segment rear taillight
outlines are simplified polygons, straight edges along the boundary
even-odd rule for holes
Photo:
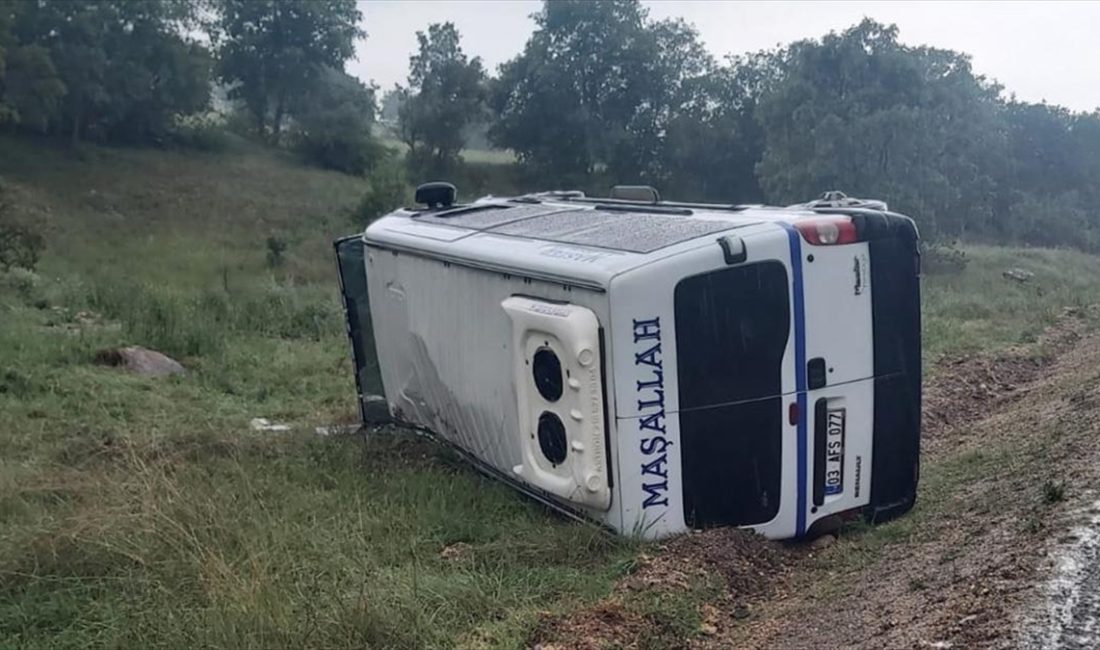
[[[826,216],[797,222],[793,224],[807,242],[814,245],[835,245],[852,243],[859,240],[855,226],[849,217],[841,216]]]

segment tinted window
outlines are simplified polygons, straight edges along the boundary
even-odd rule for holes
[[[779,512],[783,416],[781,369],[790,329],[789,284],[785,267],[780,262],[765,262],[733,267],[682,280],[675,290],[676,334],[685,519],[692,526],[759,524],[771,520]]]
[[[786,269],[780,262],[763,262],[727,268],[682,280],[675,289],[675,306],[680,409],[684,410],[781,394],[781,365],[790,330],[789,284]]]

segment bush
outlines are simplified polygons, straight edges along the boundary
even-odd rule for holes
[[[387,160],[387,164],[378,166],[370,179],[369,188],[362,198],[356,210],[355,216],[357,221],[362,224],[366,224],[383,215],[399,207],[409,199],[409,186],[400,166],[391,160]]]
[[[266,241],[267,255],[266,253],[267,265],[270,269],[282,266],[284,262],[284,254],[288,247],[287,242],[280,237],[274,236],[269,236]]]
[[[1045,504],[1050,505],[1064,501],[1066,498],[1066,487],[1065,483],[1061,481],[1048,480],[1043,483],[1041,488],[1042,494],[1042,499]]]
[[[923,273],[931,275],[948,275],[961,273],[965,270],[969,262],[965,252],[959,249],[953,244],[946,244],[938,242],[921,241],[921,265]]]
[[[358,80],[338,70],[327,68],[318,74],[312,88],[302,94],[294,109],[294,126],[292,132],[295,147],[308,162],[321,167],[356,175],[367,173],[384,153],[386,149],[372,138],[371,131],[375,111],[373,90]]]
[[[227,150],[230,145],[230,139],[227,124],[225,117],[216,113],[208,113],[178,118],[169,134],[169,141],[178,147],[205,151],[219,152]]]
[[[44,238],[37,228],[24,219],[20,219],[14,203],[2,185],[0,185],[0,270],[6,271],[16,267],[31,270],[35,269],[41,253],[45,246]]]
[[[39,276],[31,270],[20,267],[15,267],[0,272],[0,290],[9,291],[18,297],[23,303],[32,305],[41,301],[41,285]]]

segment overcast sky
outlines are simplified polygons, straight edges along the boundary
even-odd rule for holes
[[[911,44],[927,44],[969,53],[977,72],[997,80],[1021,100],[1065,105],[1073,109],[1090,111],[1100,107],[1100,2],[731,2],[683,0],[645,0],[652,18],[683,17],[697,28],[706,47],[717,57],[763,49],[845,28],[867,16],[899,26],[901,41]],[[359,0],[368,37],[357,45],[358,59],[348,64],[350,72],[387,90],[397,83],[405,83],[409,56],[416,47],[415,33],[433,22],[452,21],[459,29],[466,54],[481,57],[490,71],[520,52],[535,25],[529,16],[541,7],[539,0]]]

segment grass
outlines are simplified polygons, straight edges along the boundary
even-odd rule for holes
[[[559,518],[470,471],[438,448],[385,431],[370,438],[316,436],[314,426],[355,420],[354,394],[330,247],[332,238],[361,228],[352,215],[366,181],[301,167],[290,158],[242,145],[221,154],[87,148],[78,156],[29,140],[0,137],[0,178],[25,211],[43,225],[49,243],[37,273],[0,277],[0,647],[517,647],[546,613],[562,612],[602,597],[638,554],[638,545]],[[974,247],[965,273],[927,278],[924,290],[928,358],[1028,341],[1065,306],[1099,301],[1100,259],[1069,252]],[[160,380],[137,378],[91,364],[96,349],[123,344],[143,345],[177,356],[189,369],[188,375]],[[683,602],[639,603],[637,607],[684,613],[669,625],[686,634],[697,626],[696,593]],[[248,427],[255,416],[292,424],[289,433],[261,433]],[[1016,265],[1037,273],[1026,286],[1004,281],[999,273]],[[905,538],[905,519],[874,530],[885,540]],[[271,263],[269,239],[287,244]],[[952,465],[928,473],[954,477]]]
[[[27,211],[44,216],[49,245],[38,272],[0,283],[0,505],[0,645],[27,647],[273,647],[450,647],[454,644],[516,646],[542,613],[595,597],[607,587],[635,547],[586,526],[561,520],[422,443],[380,434],[365,444],[358,437],[318,437],[314,426],[355,419],[353,387],[330,247],[331,238],[359,229],[350,214],[366,186],[362,180],[304,168],[261,149],[215,154],[89,149],[79,158],[26,140],[0,141],[0,175]],[[96,350],[120,344],[141,344],[182,358],[190,374],[162,381],[139,378],[90,364]],[[248,426],[254,416],[293,424],[288,433],[254,433]],[[268,263],[269,236],[288,243],[277,266]],[[442,549],[461,542],[471,550],[457,561],[441,557]]]
[[[943,355],[995,350],[1009,346],[1034,342],[1040,332],[1068,307],[1082,307],[1100,302],[1100,257],[1075,251],[1044,249],[1022,249],[986,246],[971,246],[966,248],[969,264],[963,273],[926,276],[923,287],[925,358],[933,361]],[[1002,272],[1016,267],[1036,274],[1026,284],[1004,279]]]

